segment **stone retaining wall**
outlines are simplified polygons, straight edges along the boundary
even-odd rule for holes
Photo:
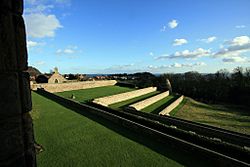
[[[169,115],[170,112],[174,109],[183,101],[184,97],[183,95],[181,96],[176,100],[172,103],[159,113],[159,115]]]
[[[157,90],[157,88],[155,87],[149,87],[147,88],[141,89],[133,91],[128,92],[115,95],[99,98],[94,100],[93,102],[97,104],[99,104],[105,106],[127,100],[137,97],[153,92]]]
[[[118,82],[115,80],[105,80],[101,81],[88,81],[78,82],[66,83],[52,84],[48,83],[42,84],[35,84],[31,85],[31,89],[33,90],[37,90],[37,88],[42,88],[49,92],[53,93],[57,92],[61,92],[74,90],[85,89],[98,87],[107,86],[111,86],[116,84]]]
[[[147,106],[151,106],[150,105],[155,103],[160,100],[168,96],[169,96],[169,91],[165,91],[167,92],[164,92],[155,96],[152,97],[139,102],[131,105],[128,107],[132,107],[137,110],[140,110],[147,107]]]

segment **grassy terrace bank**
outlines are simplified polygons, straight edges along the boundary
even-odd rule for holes
[[[156,95],[160,93],[159,91],[155,91],[150,93],[137,97],[124,101],[110,105],[109,107],[114,109],[118,109],[123,107],[128,106],[135,103],[143,100]]]
[[[141,110],[144,112],[152,113],[157,114],[167,107],[167,106],[173,102],[176,98],[175,96],[170,95],[157,102]]]
[[[227,105],[211,105],[199,102],[196,101],[190,98],[185,97],[185,98],[181,104],[174,111],[170,113],[170,115],[184,119],[206,124],[238,132],[248,134],[250,134],[250,112],[249,108],[239,106]]]
[[[34,120],[35,140],[44,147],[45,151],[41,153],[37,156],[39,167],[47,167],[51,166],[55,167],[72,166],[76,167],[87,166],[158,166],[171,166],[175,167],[184,166],[205,166],[195,157],[189,157],[192,155],[182,154],[180,150],[175,150],[171,149],[167,146],[164,147],[155,142],[126,129],[120,127],[108,121],[92,116],[83,116],[35,93],[32,93],[33,107],[32,116]]]
[[[72,95],[72,93],[75,97],[75,100],[81,102],[85,102],[92,99],[101,97],[108,96],[121,93],[127,92],[135,90],[135,89],[125,87],[113,86],[106,86],[104,87],[100,87],[88,89],[76,90],[72,91],[68,91],[56,93],[58,95],[66,98],[70,98]]]

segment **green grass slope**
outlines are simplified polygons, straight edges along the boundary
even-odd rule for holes
[[[37,157],[39,167],[64,167],[101,166],[105,166],[109,167],[114,166],[139,166],[165,166],[174,167],[187,165],[188,166],[200,166],[199,162],[192,160],[189,155],[177,154],[175,150],[172,150],[167,147],[163,147],[144,137],[102,119],[86,117],[64,107],[35,93],[32,93],[33,107],[32,116],[34,120],[35,140],[44,147],[45,151],[39,154]]]
[[[136,89],[134,89],[125,87],[113,86],[106,86],[104,87],[100,87],[87,89],[77,90],[63,92],[55,93],[58,95],[66,98],[70,98],[72,95],[72,93],[75,97],[75,100],[81,102],[85,102],[92,99],[101,97],[108,96],[112,95],[126,92],[131,91]]]
[[[224,105],[209,105],[204,103],[198,102],[190,98],[185,97],[184,101],[179,105],[176,110],[170,113],[170,115],[184,119],[193,121],[210,125],[234,131],[247,134],[250,134],[250,110],[246,108],[240,106]]]
[[[160,100],[157,102],[141,110],[144,112],[152,113],[157,114],[167,107],[170,104],[176,99],[175,96],[170,95],[166,97],[161,100]]]

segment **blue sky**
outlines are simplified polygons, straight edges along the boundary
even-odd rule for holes
[[[195,0],[26,0],[24,16],[27,34],[27,42],[29,57],[29,65],[34,66],[43,72],[48,72],[56,66],[61,73],[121,73],[126,72],[131,73],[145,71],[157,73],[196,71],[204,73],[215,72],[220,69],[226,68],[230,71],[237,66],[250,67],[250,0],[211,0],[207,1]]]

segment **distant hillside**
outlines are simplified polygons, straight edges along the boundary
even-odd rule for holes
[[[39,70],[34,67],[30,66],[29,66],[27,71],[25,72],[27,72],[31,75],[29,76],[37,76],[42,74]]]

